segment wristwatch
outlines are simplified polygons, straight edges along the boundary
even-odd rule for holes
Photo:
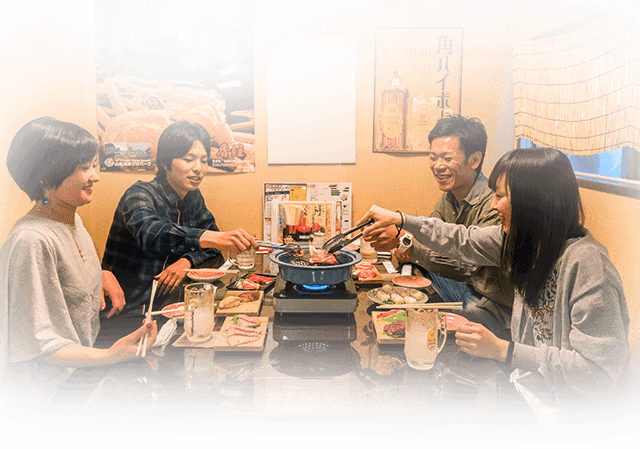
[[[413,246],[413,238],[411,234],[405,233],[400,238],[400,244],[398,248],[398,252],[403,253]]]

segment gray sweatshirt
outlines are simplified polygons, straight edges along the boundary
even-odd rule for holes
[[[534,310],[525,304],[519,292],[515,294],[511,327],[512,338],[515,343],[511,366],[519,373],[528,373],[537,379],[538,386],[544,386],[548,397],[552,397],[558,405],[576,398],[601,395],[619,388],[627,373],[630,357],[628,337],[629,317],[621,280],[604,247],[587,232],[587,236],[567,241],[541,294],[541,306]],[[404,228],[431,250],[466,263],[499,267],[503,233],[502,226],[479,227],[448,224],[433,218],[405,216]]]

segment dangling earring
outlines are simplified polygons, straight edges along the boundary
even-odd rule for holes
[[[47,197],[43,197],[42,202],[43,205],[47,205],[49,201]]]

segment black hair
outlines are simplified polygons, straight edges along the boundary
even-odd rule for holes
[[[511,282],[520,292],[529,306],[537,308],[539,295],[568,238],[584,236],[584,213],[576,178],[569,160],[565,154],[553,148],[515,149],[500,157],[489,177],[489,185],[495,192],[497,180],[501,175],[505,174],[505,183],[511,204],[511,214],[509,234],[505,234],[502,246],[501,265],[509,276]]]
[[[486,151],[488,137],[484,126],[480,120],[476,118],[468,118],[458,115],[454,115],[441,118],[430,132],[428,138],[430,146],[435,139],[443,137],[457,137],[465,155],[465,162],[474,152],[481,152],[481,158],[480,163],[476,169],[476,173],[480,173],[483,164]]]
[[[98,151],[98,145],[94,136],[82,127],[74,124],[60,121],[50,117],[43,117],[33,120],[24,125],[15,135],[10,146],[7,157],[7,167],[16,184],[26,193],[32,201],[40,201],[45,197],[44,188],[58,188],[65,179],[72,175],[78,166],[92,161]]]
[[[166,168],[171,166],[173,159],[180,158],[187,154],[198,140],[203,146],[208,157],[210,157],[211,145],[210,136],[206,129],[201,125],[197,123],[191,123],[185,120],[181,120],[170,125],[163,131],[159,138],[157,148],[156,163],[158,172],[157,176],[166,178]]]

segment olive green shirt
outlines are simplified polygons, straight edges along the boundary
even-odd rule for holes
[[[478,267],[445,257],[431,251],[416,241],[412,250],[412,261],[434,274],[466,283],[485,298],[477,306],[493,309],[493,305],[485,300],[499,304],[502,315],[510,316],[513,303],[513,288],[502,275],[500,267]],[[452,192],[445,192],[436,204],[434,210],[430,216],[448,223],[461,224],[467,227],[474,225],[481,227],[496,225],[500,224],[498,213],[492,207],[494,193],[489,187],[487,178],[480,172],[475,183],[466,197],[459,203]]]

